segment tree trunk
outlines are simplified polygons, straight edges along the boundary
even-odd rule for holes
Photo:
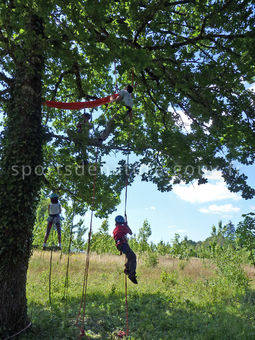
[[[0,339],[24,329],[28,324],[26,293],[26,283],[28,263],[31,252],[32,238],[32,231],[35,219],[35,214],[38,194],[41,184],[39,167],[42,163],[42,146],[44,137],[41,122],[41,98],[43,61],[41,43],[42,39],[43,27],[41,20],[36,15],[29,15],[27,23],[27,32],[24,36],[23,44],[17,46],[15,65],[15,72],[11,89],[11,96],[6,108],[7,122],[4,132],[1,163],[0,168],[0,289]]]

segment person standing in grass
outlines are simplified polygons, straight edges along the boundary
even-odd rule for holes
[[[54,193],[50,195],[51,202],[48,207],[48,212],[49,216],[47,220],[48,222],[46,231],[44,239],[43,248],[45,248],[51,229],[52,225],[55,224],[57,229],[58,237],[58,246],[61,250],[61,220],[60,216],[61,210],[61,206],[58,200],[58,195]]]
[[[124,253],[126,256],[127,261],[126,262],[124,272],[128,277],[134,284],[137,284],[136,271],[136,255],[130,247],[126,236],[128,234],[132,235],[132,232],[128,225],[123,216],[119,215],[115,217],[115,221],[116,225],[113,231],[113,237],[115,241],[117,249],[120,251],[120,254]]]

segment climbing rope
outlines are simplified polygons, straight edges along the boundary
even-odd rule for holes
[[[49,283],[48,287],[49,301],[50,306],[52,301],[51,296],[51,289],[52,273],[52,264],[53,254],[53,250],[57,248],[56,247],[52,245],[50,247],[50,253],[49,270]],[[54,242],[53,239],[54,225],[52,225],[51,228],[51,243]],[[61,262],[62,252],[62,248],[61,250],[60,256],[60,260]]]
[[[70,261],[71,243],[72,245],[73,230],[74,224],[73,226],[74,214],[74,204],[73,207],[72,222],[70,230],[70,234],[68,248],[68,252],[67,263],[65,280],[64,289],[65,310],[65,320],[66,322],[67,310],[68,295],[69,281],[69,273]]]
[[[127,280],[127,275],[125,275],[125,297],[126,317],[126,332],[122,331],[119,331],[118,336],[122,338],[123,336],[127,336],[129,335],[129,331],[128,312],[128,299]],[[127,155],[126,166],[126,172],[125,191],[125,195],[124,212],[125,220],[127,223],[127,208],[128,190],[129,170],[129,151],[128,151]],[[130,139],[130,129],[128,129],[128,138],[129,142],[128,144],[128,148],[129,150]],[[134,79],[134,72],[132,69],[132,85],[133,87]],[[130,115],[130,123],[132,119],[132,115]]]
[[[128,317],[128,300],[127,295],[128,297],[127,288],[127,277],[125,274],[125,297],[126,313],[126,336],[130,335],[129,334],[129,330]]]
[[[125,192],[125,198],[124,211],[124,215],[127,223],[127,206],[128,188],[129,170],[129,158],[130,150],[129,152],[130,138],[130,129],[128,129],[128,150],[126,162],[126,175]],[[134,85],[134,71],[132,68],[132,88]],[[130,115],[130,123],[132,120],[132,115]]]
[[[79,322],[82,318],[82,324],[80,330],[80,337],[85,336],[86,336],[84,327],[85,317],[87,297],[88,275],[89,270],[90,250],[90,245],[92,233],[93,219],[94,214],[95,196],[95,192],[97,176],[98,156],[98,151],[99,150],[97,147],[96,156],[95,167],[95,171],[93,183],[93,194],[92,198],[91,211],[90,226],[88,236],[88,241],[84,271],[83,284],[81,301],[76,323],[77,326]],[[81,319],[81,310],[83,310],[82,317]]]
[[[49,302],[51,306],[51,284],[52,268],[52,254],[53,250],[51,246],[50,258],[50,262],[49,273]]]
[[[116,65],[116,61],[114,61],[114,69],[115,83],[115,91],[116,93],[119,92],[118,84],[117,79],[117,74]]]
[[[21,330],[18,332],[10,336],[9,336],[3,340],[8,340],[18,336],[19,335],[27,330],[32,324],[30,321],[29,324]]]

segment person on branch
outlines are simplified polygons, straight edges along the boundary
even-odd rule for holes
[[[137,284],[136,271],[136,255],[130,247],[126,236],[128,234],[132,235],[132,232],[128,225],[123,216],[119,215],[115,217],[115,221],[116,225],[113,231],[113,237],[115,241],[117,249],[120,251],[120,254],[124,253],[126,256],[127,261],[126,262],[124,272],[128,277],[134,284]]]
[[[82,114],[81,119],[76,126],[77,127],[77,131],[80,133],[84,131],[84,129],[87,130],[89,130],[91,126],[90,125],[89,120],[91,119],[91,115],[90,114],[85,112],[86,113]]]
[[[47,222],[48,222],[44,240],[43,247],[44,249],[46,246],[47,240],[48,240],[52,225],[55,224],[57,229],[58,237],[58,246],[61,250],[61,220],[60,216],[61,210],[61,206],[58,200],[58,195],[54,193],[50,195],[51,202],[48,207],[48,212],[49,216],[47,220]]]
[[[127,112],[129,115],[131,119],[132,115],[132,112],[133,102],[132,98],[133,86],[129,85],[126,86],[126,87],[119,92],[117,97],[118,98],[114,99],[112,97],[111,102],[121,102],[126,106],[128,110]]]

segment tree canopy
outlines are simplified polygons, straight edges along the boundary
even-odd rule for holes
[[[134,97],[134,114],[131,123],[123,110],[113,104],[98,115],[98,110],[93,111],[95,116],[88,140],[83,141],[91,162],[95,161],[95,148],[99,146],[99,163],[104,155],[111,155],[118,150],[122,152],[130,150],[140,157],[131,170],[134,175],[143,164],[143,180],[155,182],[160,190],[171,190],[173,184],[182,180],[187,183],[196,178],[201,184],[206,181],[205,170],[220,170],[231,191],[242,191],[243,198],[252,198],[255,190],[247,185],[245,176],[234,169],[233,162],[237,161],[243,164],[252,164],[254,160],[254,94],[245,88],[245,82],[251,82],[255,72],[253,60],[254,18],[254,5],[252,1],[152,1],[131,1],[127,2],[107,1],[78,1],[67,5],[62,1],[4,1],[1,6],[1,41],[2,67],[1,78],[3,87],[2,96],[3,111],[10,95],[11,86],[15,79],[13,64],[25,62],[27,48],[35,38],[36,33],[28,29],[28,21],[32,14],[43,24],[42,32],[36,37],[43,52],[44,69],[42,74],[43,86],[42,99],[65,101],[92,100],[116,92],[115,76],[120,88],[133,81],[135,86]],[[48,142],[44,148],[44,160],[43,167],[46,171],[46,184],[53,189],[71,193],[71,183],[76,182],[79,188],[77,195],[90,204],[84,192],[91,192],[91,176],[82,176],[75,174],[75,143],[71,142],[67,131],[75,128],[81,112],[43,108],[43,124],[46,138]],[[119,194],[123,186],[123,171],[97,176],[101,190],[97,194],[97,210],[110,212],[119,200]],[[190,119],[190,126],[184,126],[183,114]],[[72,176],[67,175],[66,166],[71,166]],[[103,135],[103,144],[98,142],[98,135]],[[117,69],[114,75],[114,63]],[[119,166],[123,169],[124,161]]]

